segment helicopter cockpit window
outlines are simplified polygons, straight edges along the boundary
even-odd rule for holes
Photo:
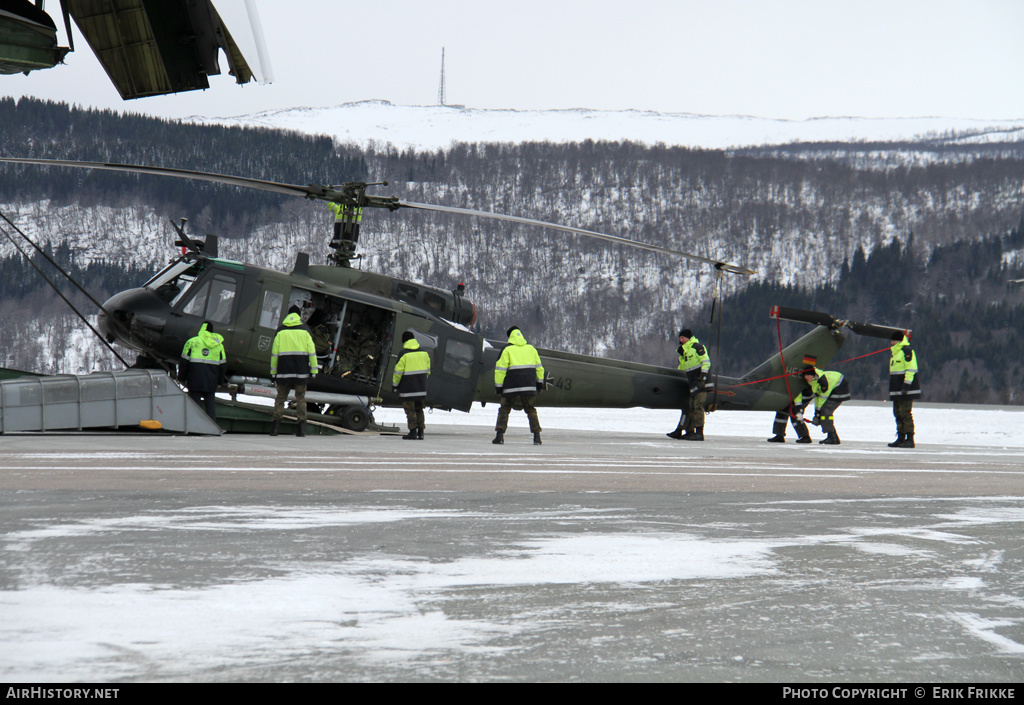
[[[439,313],[444,313],[446,306],[446,302],[444,298],[429,291],[424,291],[423,302],[427,308]]]
[[[184,298],[186,293],[202,272],[203,268],[201,264],[181,261],[171,265],[148,281],[144,286],[155,291],[157,295],[175,305]]]
[[[266,291],[260,317],[260,326],[265,328],[276,329],[281,319],[281,315],[284,298],[284,294],[272,291]]]
[[[414,337],[422,349],[431,350],[435,350],[438,345],[438,338],[435,336],[429,335],[420,331],[410,329]]]
[[[202,284],[199,290],[183,309],[183,313],[203,318],[210,321],[224,323],[230,320],[234,302],[237,284],[234,279],[223,275],[217,275],[213,279]]]
[[[194,266],[192,262],[178,260],[173,262],[155,275],[142,286],[153,289],[157,289],[164,284],[176,278],[180,275]],[[196,272],[200,271],[197,268]]]
[[[475,347],[470,343],[454,340],[448,340],[445,347],[445,354],[442,365],[442,369],[445,373],[465,379],[470,379],[472,372],[472,365],[475,359]]]
[[[419,292],[418,288],[409,284],[400,282],[396,284],[395,295],[397,299],[414,302],[417,298]]]

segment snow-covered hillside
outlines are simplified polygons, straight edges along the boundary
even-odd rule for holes
[[[717,149],[785,144],[796,142],[860,142],[935,139],[943,141],[955,132],[957,142],[1024,141],[1024,120],[994,121],[935,117],[874,119],[851,117],[830,117],[796,121],[733,115],[721,116],[643,111],[602,111],[585,109],[536,111],[492,110],[438,106],[399,106],[379,99],[318,108],[300,107],[232,117],[192,117],[191,122],[232,126],[258,126],[331,136],[342,143],[361,145],[390,143],[400,149],[432,150],[447,147],[453,142],[548,142],[622,141]]]

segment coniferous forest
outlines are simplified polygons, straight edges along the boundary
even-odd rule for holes
[[[435,214],[369,214],[364,218],[361,267],[445,287],[464,280],[481,313],[476,329],[494,337],[516,322],[536,345],[674,367],[677,329],[690,326],[712,348],[712,359],[725,374],[742,375],[809,328],[768,318],[772,304],[826,312],[838,318],[910,328],[920,359],[926,401],[1021,404],[1024,286],[1008,280],[1024,277],[1024,144],[1017,142],[964,143],[943,135],[913,143],[802,144],[730,151],[619,143],[464,144],[429,152],[338,145],[327,137],[261,129],[202,126],[31,100],[0,99],[0,155],[176,167],[299,184],[390,180],[374,192],[410,200],[519,215],[617,235],[746,265],[758,272],[752,277],[718,276],[711,268],[618,246],[507,224]],[[0,169],[0,209],[101,298],[143,282],[173,254],[169,219],[188,218],[191,233],[217,232],[225,256],[289,270],[297,249],[323,260],[332,220],[323,204],[255,191],[179,179],[4,164]],[[108,353],[79,334],[82,327],[4,236],[0,236],[0,314],[5,322],[0,365],[46,372],[80,372],[117,366]],[[855,398],[884,399],[887,382],[887,342],[851,334],[835,365],[849,376]]]

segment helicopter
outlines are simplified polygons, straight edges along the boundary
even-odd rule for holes
[[[363,209],[415,209],[494,219],[557,230],[692,260],[715,268],[720,274],[749,275],[756,273],[746,267],[612,235],[510,215],[405,201],[396,197],[367,194],[368,187],[388,185],[353,182],[338,186],[298,185],[171,168],[46,159],[0,158],[0,162],[108,170],[201,180],[292,195],[337,204],[342,213],[335,230],[328,265],[311,265],[308,253],[299,252],[289,273],[218,257],[216,236],[199,241],[186,235],[184,224],[174,226],[183,252],[141,286],[115,294],[102,305],[97,328],[106,339],[137,351],[141,361],[167,366],[180,362],[182,348],[206,320],[223,336],[231,380],[268,385],[272,341],[285,314],[296,310],[313,334],[320,371],[308,384],[307,399],[316,404],[322,398],[328,414],[340,416],[343,427],[363,431],[372,418],[371,406],[399,407],[402,401],[390,387],[394,366],[402,352],[402,332],[410,331],[433,362],[424,406],[440,409],[469,411],[473,403],[499,403],[491,375],[506,341],[491,340],[471,330],[478,312],[461,284],[450,290],[353,268]],[[536,406],[681,409],[690,388],[684,372],[671,368],[538,348],[545,372],[544,388],[535,400]],[[814,329],[739,378],[715,374],[709,408],[772,411],[786,407],[795,393],[787,379],[809,364],[825,365],[844,344],[844,327],[858,334],[888,339],[897,328],[839,320],[827,314],[774,307],[771,317],[814,324]]]

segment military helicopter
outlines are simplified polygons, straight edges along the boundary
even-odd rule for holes
[[[489,340],[470,330],[478,313],[461,284],[452,291],[352,268],[363,209],[416,209],[495,219],[547,228],[689,259],[730,274],[755,274],[746,267],[624,238],[515,216],[414,202],[367,194],[367,187],[387,185],[355,182],[336,187],[313,185],[304,186],[178,169],[60,160],[0,158],[0,162],[97,169],[195,179],[292,195],[338,204],[345,213],[332,241],[331,265],[311,265],[308,253],[298,253],[292,271],[282,272],[218,257],[215,236],[199,242],[189,237],[182,226],[174,226],[184,252],[140,287],[118,293],[103,304],[98,325],[103,335],[163,365],[177,363],[186,340],[194,335],[204,320],[212,321],[224,338],[230,375],[267,384],[272,340],[284,315],[294,306],[314,334],[321,371],[310,383],[308,397],[315,402],[319,393],[346,427],[360,431],[370,422],[370,405],[400,406],[400,398],[390,389],[394,365],[402,352],[401,333],[411,331],[433,360],[425,404],[433,408],[468,411],[474,402],[498,402],[491,373],[506,342]],[[538,348],[545,369],[546,387],[536,399],[537,406],[680,409],[688,392],[686,377],[677,369]],[[823,366],[843,346],[843,328],[886,339],[897,329],[838,320],[828,315],[775,307],[772,317],[816,324],[816,328],[740,378],[716,375],[710,401],[716,408],[776,411],[787,406],[792,394],[785,379],[813,361]]]

